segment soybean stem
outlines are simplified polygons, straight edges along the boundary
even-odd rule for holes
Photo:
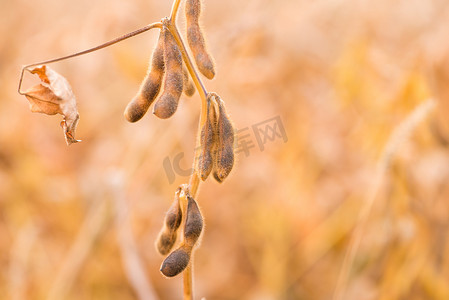
[[[194,247],[192,249],[189,262],[186,268],[183,273],[183,292],[184,296],[183,300],[193,300],[193,267]],[[200,181],[195,169],[194,170],[190,178],[188,187],[188,191],[191,197],[195,198],[199,187]],[[187,214],[187,209],[188,201],[187,197],[181,197],[182,204],[183,210],[183,216]],[[194,160],[194,168],[195,166],[195,158]]]
[[[189,180],[189,191],[192,197],[195,198],[198,191],[199,185],[200,184],[200,180],[196,172],[194,172],[191,176]]]
[[[191,77],[200,95],[201,99],[201,112],[199,126],[199,131],[206,121],[207,109],[207,95],[208,93],[203,84],[194,66],[181,37],[177,29],[176,25],[174,21],[170,20],[168,23],[168,28],[174,37],[180,49],[184,61]],[[193,167],[194,171],[190,178],[190,192],[193,198],[194,196],[195,198],[199,184],[199,179],[196,173],[196,169],[195,164],[197,156],[195,152],[194,165]]]
[[[180,0],[176,0],[173,2],[172,9],[170,15],[170,19],[172,22],[176,22],[176,18],[178,10],[180,4]]]
[[[192,269],[193,249],[192,251],[189,262],[184,272],[183,276],[184,292],[183,290],[184,296],[184,300],[192,300],[193,298],[193,286],[192,273],[193,275]]]
[[[21,86],[23,78],[24,70],[30,67],[58,62],[64,60],[79,56],[93,52],[107,47],[122,41],[126,39],[130,38],[155,28],[162,28],[162,22],[156,22],[147,25],[141,28],[129,33],[102,44],[89,49],[65,56],[57,58],[39,62],[23,66],[22,69],[18,89],[19,94],[25,94],[21,90]]]
[[[182,54],[183,60],[201,98],[201,113],[199,123],[199,131],[206,121],[207,107],[207,92],[194,66],[176,26],[176,18],[179,7],[180,0],[174,0],[171,13],[169,20],[168,18],[167,26],[179,47]],[[184,300],[189,300],[193,299],[193,281],[192,262],[194,253],[194,249],[192,249],[190,261],[183,273],[183,282],[184,290],[183,288]],[[190,177],[189,182],[189,192],[192,197],[196,198],[200,182],[199,178],[196,171],[196,150],[193,162],[193,172]]]
[[[192,268],[193,260],[194,248],[192,248],[189,262],[186,268],[183,272],[183,300],[193,300],[193,277]],[[187,195],[194,197],[197,190],[198,184],[194,185],[196,187],[192,190],[191,182],[181,194],[179,198],[180,199],[180,203],[183,219],[183,227],[184,229],[186,220],[188,204],[188,199]],[[184,234],[182,234],[183,239],[180,243],[184,243]],[[194,177],[192,175],[191,179]]]

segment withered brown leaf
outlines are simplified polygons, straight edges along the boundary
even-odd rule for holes
[[[31,69],[27,69],[30,73],[38,75],[41,81],[41,83],[32,87],[23,93],[26,97],[30,104],[30,111],[42,113],[49,115],[60,114],[64,116],[61,126],[64,132],[67,145],[81,141],[75,139],[75,132],[77,124],[79,120],[79,116],[76,105],[76,99],[68,82],[64,77],[46,65],[42,65]]]

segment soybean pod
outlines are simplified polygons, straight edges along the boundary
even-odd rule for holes
[[[203,227],[203,220],[200,211],[196,202],[191,196],[187,195],[188,201],[187,206],[186,218],[184,228],[184,239],[180,246],[166,257],[162,264],[160,270],[165,276],[170,277],[176,276],[186,268],[191,258],[191,253],[201,234]]]
[[[232,169],[234,164],[234,129],[229,117],[226,112],[225,108],[224,103],[218,95],[214,93],[210,93],[208,97],[212,98],[216,101],[218,108],[217,133],[216,149],[215,158],[214,171],[213,175],[215,179],[219,182],[221,182],[228,176]]]
[[[154,107],[153,112],[157,117],[164,119],[171,117],[176,112],[179,100],[180,97],[183,91],[183,81],[182,60],[182,56],[179,48],[173,36],[167,27],[163,26],[162,33],[164,39],[164,43],[163,47],[164,51],[165,74],[163,91],[160,97],[156,102]]]
[[[183,84],[184,94],[189,97],[193,96],[195,92],[195,87],[193,82],[185,65],[184,63],[183,65]]]
[[[135,122],[141,119],[145,114],[150,106],[154,101],[159,93],[164,73],[164,40],[161,31],[156,48],[153,52],[150,65],[146,76],[143,81],[137,94],[129,103],[126,108],[124,114],[125,118],[130,122]]]
[[[164,219],[164,224],[162,229],[157,239],[156,244],[157,249],[160,254],[165,255],[169,253],[173,246],[176,240],[177,236],[177,230],[181,224],[182,218],[182,214],[179,201],[179,194],[181,190],[179,189],[176,191],[174,200]]]
[[[201,0],[187,0],[185,6],[187,29],[187,37],[188,43],[194,57],[197,66],[199,70],[206,78],[211,79],[215,76],[214,64],[212,59],[210,55],[207,50],[206,43],[201,28],[199,24],[199,19],[201,11]]]
[[[213,157],[215,149],[216,137],[216,114],[214,105],[208,98],[207,103],[207,110],[206,121],[201,129],[200,144],[200,154],[198,158],[198,172],[200,177],[203,181],[206,180],[212,170],[213,166]]]

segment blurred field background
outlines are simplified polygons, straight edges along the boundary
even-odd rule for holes
[[[250,135],[246,140],[253,143],[247,155],[242,151],[230,177],[221,185],[209,180],[202,186],[198,199],[207,226],[195,258],[195,298],[264,300],[275,299],[332,299],[348,248],[357,228],[362,228],[360,244],[343,288],[345,299],[449,299],[449,151],[449,2],[442,0],[375,1],[357,0],[258,0],[206,0],[202,20],[217,70],[216,79],[206,83],[207,89],[221,94],[237,128]],[[59,123],[62,117],[30,113],[27,100],[16,92],[21,65],[61,56],[91,47],[169,15],[171,1],[137,0],[52,1],[0,0],[0,266],[0,299],[136,299],[145,295],[151,299],[182,299],[182,278],[164,279],[158,271],[163,258],[155,251],[154,242],[177,186],[189,179],[178,172],[171,183],[163,164],[183,152],[180,167],[187,170],[191,164],[200,105],[198,93],[192,98],[182,98],[178,111],[170,120],[160,120],[150,114],[134,125],[123,118],[124,107],[137,91],[158,35],[157,29],[95,53],[50,65],[69,80],[76,95],[81,117],[76,136],[84,142],[67,147]],[[259,148],[252,126],[278,116],[288,139],[276,138]],[[400,126],[420,104],[421,121],[407,129]],[[366,222],[358,223],[359,214],[374,201]],[[24,88],[32,86],[37,80],[27,73]],[[178,22],[184,31],[183,9]]]

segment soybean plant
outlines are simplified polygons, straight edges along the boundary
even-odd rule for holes
[[[163,260],[160,271],[165,277],[172,277],[184,272],[184,299],[193,299],[192,273],[193,254],[203,231],[204,223],[197,201],[199,184],[212,174],[215,180],[221,183],[230,173],[234,164],[234,128],[225,107],[225,103],[218,94],[207,91],[196,69],[209,80],[215,77],[215,68],[213,60],[207,49],[203,31],[200,26],[201,0],[185,0],[185,7],[187,31],[186,35],[189,48],[194,58],[194,65],[176,23],[181,0],[174,0],[170,14],[159,22],[153,23],[104,44],[70,55],[24,66],[20,77],[18,92],[30,100],[31,111],[49,114],[62,114],[64,119],[62,123],[67,144],[78,142],[75,138],[75,131],[79,116],[76,106],[76,101],[71,88],[64,78],[46,65],[99,50],[152,29],[160,29],[159,39],[151,57],[148,71],[136,95],[125,108],[124,115],[129,122],[138,122],[146,113],[154,102],[153,114],[160,118],[165,119],[172,117],[177,110],[179,101],[183,92],[188,96],[192,96],[197,90],[201,99],[201,111],[197,136],[197,149],[193,161],[193,171],[187,183],[180,186],[175,192],[174,200],[165,217],[161,231],[155,244],[158,252],[167,257]],[[42,83],[26,91],[22,91],[21,87],[24,71],[39,75]],[[177,240],[179,228],[183,228],[178,246],[172,252]]]

